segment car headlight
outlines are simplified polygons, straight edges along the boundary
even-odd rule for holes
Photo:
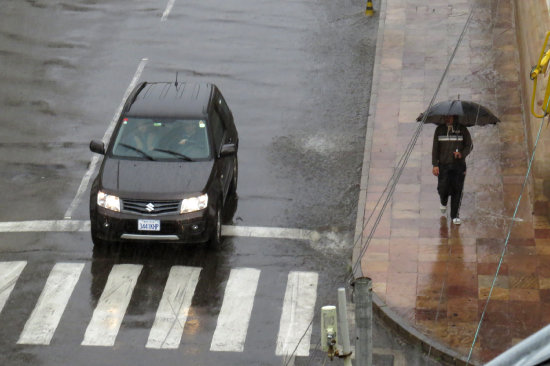
[[[99,191],[98,190],[97,198],[97,202],[98,206],[108,209],[113,211],[120,212],[120,201],[119,197],[112,195],[106,194],[105,192]]]
[[[179,213],[188,213],[198,211],[204,209],[208,206],[208,196],[206,193],[199,196],[186,198],[182,200],[181,208]]]

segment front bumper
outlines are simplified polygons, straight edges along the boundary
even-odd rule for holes
[[[142,215],[130,213],[118,212],[107,210],[101,207],[96,207],[96,211],[91,213],[91,225],[95,235],[98,239],[109,242],[138,241],[172,242],[181,243],[202,243],[206,242],[210,239],[213,227],[215,227],[215,222],[208,213],[208,208],[197,212],[178,215]],[[156,220],[160,221],[160,231],[150,231],[138,230],[138,219]]]

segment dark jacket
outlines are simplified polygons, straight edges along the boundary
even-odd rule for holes
[[[473,147],[472,139],[468,130],[465,126],[458,124],[451,129],[445,124],[438,126],[435,131],[433,140],[432,157],[432,166],[438,166],[457,163],[461,164],[465,164],[465,157],[472,151]],[[462,159],[455,159],[453,152],[458,151],[462,154]]]

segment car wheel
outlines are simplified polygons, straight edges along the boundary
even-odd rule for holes
[[[97,230],[92,223],[91,232],[91,236],[94,247],[93,246],[94,252],[94,253],[101,254],[105,254],[108,249],[108,243],[105,241],[99,238],[97,234]]]
[[[91,229],[91,236],[94,246],[100,246],[105,244],[103,240],[99,239],[99,238],[97,234],[97,230],[93,224],[92,222]]]
[[[215,227],[213,231],[213,235],[210,241],[212,249],[213,248],[218,248],[221,246],[222,242],[222,234],[221,236],[222,228],[222,206],[220,203],[216,211],[215,222]]]
[[[230,185],[229,194],[232,195],[236,193],[238,181],[238,161],[237,157],[235,157],[234,162],[233,172],[233,176]]]

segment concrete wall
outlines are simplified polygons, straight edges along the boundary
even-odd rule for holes
[[[530,157],[541,120],[534,117],[531,113],[531,99],[533,91],[533,82],[529,77],[530,70],[537,62],[540,55],[546,32],[550,31],[549,0],[515,0],[516,20],[516,27],[520,58],[522,89],[524,120],[526,124]],[[542,135],[538,145],[533,167],[534,193],[535,214],[547,216],[550,212],[548,203],[550,199],[550,130],[543,126]],[[548,79],[539,78],[535,102],[535,111],[540,114],[542,101]]]

